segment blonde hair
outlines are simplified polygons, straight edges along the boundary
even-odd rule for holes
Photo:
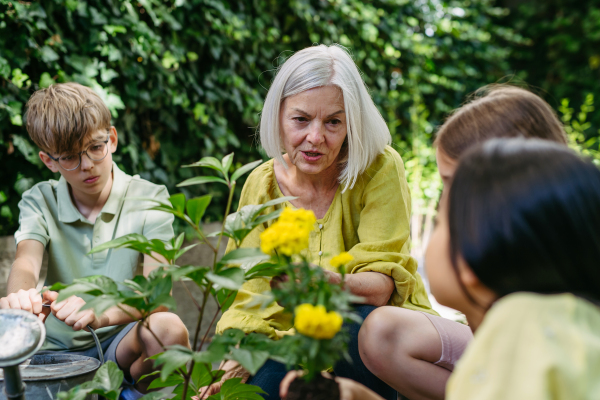
[[[567,138],[564,128],[553,109],[541,98],[528,90],[515,86],[503,84],[495,84],[482,87],[473,94],[470,102],[455,111],[447,120],[438,131],[434,144],[452,159],[457,159],[470,147],[476,144],[492,138],[511,138],[516,137],[544,139],[567,145]]]
[[[342,170],[338,180],[345,185],[344,190],[353,187],[359,175],[365,171],[377,156],[383,152],[386,145],[391,144],[391,136],[386,123],[373,102],[357,67],[345,48],[336,44],[329,46],[322,45],[306,48],[293,54],[279,69],[268,92],[263,108],[259,130],[261,144],[268,156],[287,166],[283,158],[283,150],[280,134],[280,113],[282,102],[286,98],[311,89],[331,85],[338,87],[342,91],[347,123],[347,159],[342,159]]]
[[[31,138],[38,147],[44,151],[51,153],[61,153],[79,151],[84,139],[98,130],[109,130],[111,126],[111,113],[99,96],[91,89],[77,83],[60,83],[34,92],[27,103],[26,120],[26,128]]]

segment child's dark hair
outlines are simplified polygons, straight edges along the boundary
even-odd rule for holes
[[[458,256],[462,257],[482,283],[500,296],[522,291],[550,294],[568,292],[596,301],[600,301],[600,170],[594,165],[563,146],[545,140],[533,139],[493,139],[468,151],[461,160],[453,179],[448,197],[448,214],[452,263],[456,269]]]
[[[517,137],[546,139],[563,144],[567,144],[567,137],[563,126],[553,109],[542,98],[527,90],[514,86],[503,84],[496,84],[482,87],[472,95],[470,101],[454,112],[438,130],[434,144],[452,159],[457,159],[471,146],[492,138],[506,138]]]

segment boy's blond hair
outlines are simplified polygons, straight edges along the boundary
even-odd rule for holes
[[[41,150],[51,153],[60,154],[80,151],[84,139],[98,130],[110,130],[111,124],[111,113],[102,100],[93,90],[80,84],[71,82],[52,85],[47,88],[36,91],[30,98],[26,107],[26,128],[32,140]]]

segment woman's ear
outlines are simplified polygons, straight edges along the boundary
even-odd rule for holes
[[[46,165],[48,169],[55,173],[59,172],[58,167],[48,155],[48,154],[42,151],[41,150],[38,154],[42,162]]]
[[[115,153],[117,149],[118,145],[118,134],[116,128],[112,125],[109,132],[109,144],[111,153]]]

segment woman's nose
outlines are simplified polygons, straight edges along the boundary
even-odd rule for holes
[[[319,121],[314,120],[309,127],[309,132],[307,136],[307,141],[312,144],[321,144],[324,140],[324,130],[325,128],[323,124]]]

